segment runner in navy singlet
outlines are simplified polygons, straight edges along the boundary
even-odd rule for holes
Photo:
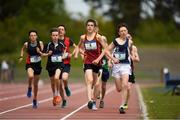
[[[22,47],[20,56],[19,61],[21,62],[23,59],[24,52],[25,48],[27,50],[26,65],[26,69],[28,76],[28,87],[27,96],[30,97],[32,96],[32,82],[33,84],[33,108],[37,108],[37,100],[38,86],[39,76],[41,72],[42,67],[41,66],[41,59],[42,51],[44,46],[42,41],[38,41],[37,38],[37,32],[36,30],[33,30],[29,31],[29,41],[24,43],[23,47]]]

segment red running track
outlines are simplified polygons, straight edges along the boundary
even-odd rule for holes
[[[131,96],[129,103],[129,107],[126,111],[126,114],[120,114],[118,110],[121,101],[120,100],[120,95],[115,89],[115,85],[113,84],[108,84],[107,87],[107,93],[104,100],[105,104],[105,108],[98,108],[98,110],[94,111],[93,110],[89,110],[86,105],[87,101],[86,90],[85,85],[80,83],[74,83],[69,85],[73,94],[69,97],[67,97],[67,106],[66,108],[62,108],[59,106],[55,106],[55,108],[52,104],[52,95],[51,91],[50,84],[43,85],[39,89],[38,99],[39,103],[37,109],[33,109],[32,106],[32,98],[27,98],[26,95],[27,85],[23,84],[0,84],[0,119],[7,120],[41,120],[43,119],[48,120],[73,119],[71,120],[82,119],[82,120],[89,119],[96,120],[101,119],[105,119],[109,120],[114,119],[126,119],[124,120],[133,119],[142,119],[139,105],[137,92],[135,86],[132,87]],[[97,108],[99,105],[99,101],[97,101]]]

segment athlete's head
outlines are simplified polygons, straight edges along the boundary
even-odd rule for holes
[[[29,38],[29,39],[32,43],[33,42],[37,40],[37,31],[35,30],[31,30],[28,32]]]
[[[58,41],[59,37],[59,32],[57,28],[52,28],[50,31],[52,41],[54,42]]]
[[[119,36],[120,36],[124,38],[127,36],[128,32],[128,28],[126,24],[124,23],[120,24],[119,24],[117,28],[118,37]]]
[[[60,25],[58,26],[59,34],[60,36],[64,36],[66,32],[66,29],[64,25]]]
[[[88,32],[96,32],[97,23],[96,20],[90,19],[89,18],[86,22],[86,28]]]

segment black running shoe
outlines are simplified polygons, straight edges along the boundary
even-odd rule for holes
[[[101,100],[99,106],[99,108],[104,108],[104,101]]]
[[[92,101],[89,101],[87,105],[89,109],[92,109],[93,103]]]
[[[32,106],[35,110],[37,107],[37,100],[33,100],[33,106]]]
[[[122,107],[120,107],[119,110],[120,114],[124,114],[125,113],[125,109]]]
[[[69,87],[65,87],[65,90],[66,94],[68,97],[71,96],[71,89],[70,91]]]
[[[62,102],[61,108],[65,108],[67,106],[67,102],[68,101],[64,100]]]
[[[28,97],[30,98],[32,95],[32,88],[30,87],[28,87],[27,96]]]

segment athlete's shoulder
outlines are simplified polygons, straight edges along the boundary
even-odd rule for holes
[[[28,44],[28,42],[25,42],[24,45],[27,46]]]
[[[87,35],[84,34],[80,36],[80,40],[85,40],[85,36]]]
[[[133,51],[137,51],[137,47],[134,45],[132,45],[132,49]]]
[[[41,41],[38,42],[41,44],[43,44],[43,42]]]
[[[97,32],[96,37],[97,39],[101,39],[102,35],[101,35],[98,33]]]

